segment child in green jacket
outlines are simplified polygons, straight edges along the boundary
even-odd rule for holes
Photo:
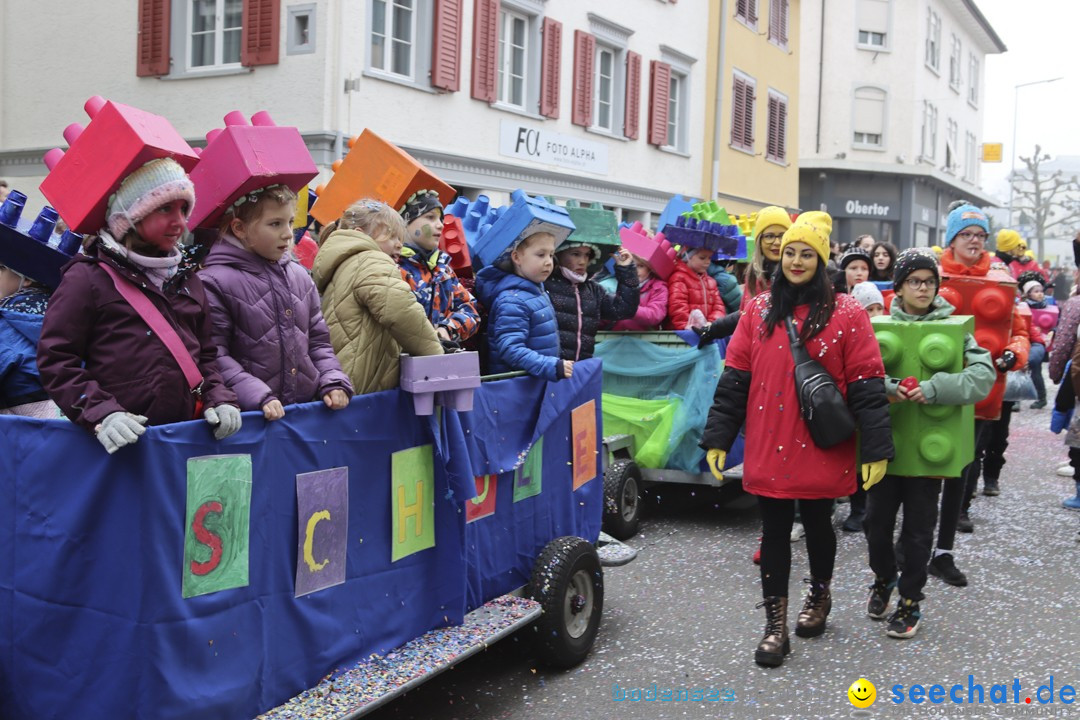
[[[923,598],[937,519],[938,499],[942,484],[941,477],[904,477],[888,474],[868,491],[867,514],[864,526],[869,548],[869,563],[876,576],[867,605],[867,614],[874,619],[886,618],[893,588],[898,588],[900,596],[896,611],[888,618],[887,635],[894,638],[910,638],[916,634],[921,616],[919,603]],[[886,377],[886,389],[891,401],[943,405],[972,405],[984,399],[992,388],[996,375],[990,352],[979,346],[969,332],[964,341],[964,369],[956,373],[939,372],[915,385],[909,385],[899,378]],[[953,313],[954,307],[937,294],[940,278],[937,261],[931,252],[921,247],[904,251],[896,260],[893,278],[895,294],[890,313],[893,319],[911,322],[931,322],[944,319]],[[897,512],[902,505],[904,512],[900,541],[900,575],[897,579],[897,556],[892,543]]]

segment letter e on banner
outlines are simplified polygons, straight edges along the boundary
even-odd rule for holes
[[[571,443],[573,475],[573,489],[575,490],[596,477],[597,466],[596,408],[594,399],[574,409],[571,416]]]

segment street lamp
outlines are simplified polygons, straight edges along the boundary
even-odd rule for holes
[[[1020,88],[1034,85],[1050,83],[1063,79],[1063,77],[1057,77],[1053,78],[1019,84],[1014,86],[1014,115],[1012,145],[1010,149],[1011,159],[1011,165],[1009,178],[1010,186],[1010,190],[1008,206],[1008,224],[1010,228],[1013,227],[1013,201],[1015,177],[1016,141],[1018,109],[1018,92]]]

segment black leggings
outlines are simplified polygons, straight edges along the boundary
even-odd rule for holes
[[[763,526],[760,569],[763,597],[778,596],[787,597],[791,563],[791,545],[790,536],[794,520],[795,500],[758,496]],[[811,575],[815,580],[829,581],[832,577],[836,553],[836,537],[832,525],[833,499],[798,500],[802,523],[804,527]]]

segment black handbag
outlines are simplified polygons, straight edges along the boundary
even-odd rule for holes
[[[829,448],[845,441],[855,432],[855,421],[845,400],[834,379],[822,365],[812,358],[799,340],[790,318],[785,320],[794,364],[794,377],[800,411],[815,444],[821,448]]]

